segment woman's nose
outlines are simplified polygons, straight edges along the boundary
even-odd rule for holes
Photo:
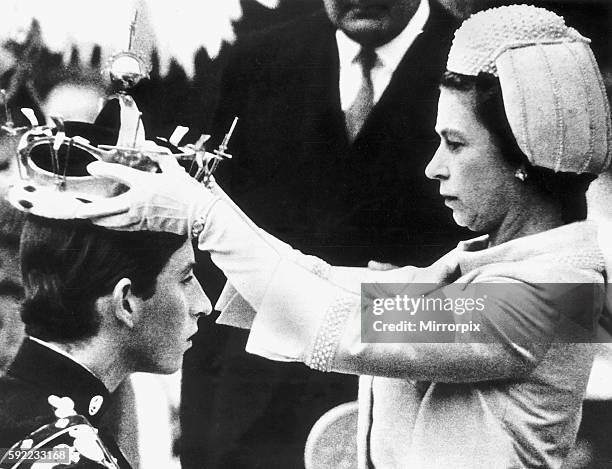
[[[442,144],[440,145],[425,169],[425,173],[426,177],[433,180],[438,178],[438,180],[448,178],[448,168],[444,162]]]

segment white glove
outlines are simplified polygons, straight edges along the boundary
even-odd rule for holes
[[[219,198],[203,185],[192,178],[182,169],[172,155],[159,155],[157,161],[163,173],[147,173],[121,165],[97,161],[88,165],[87,169],[92,176],[108,178],[128,186],[129,191],[112,198],[94,202],[82,208],[79,214],[80,218],[88,218],[96,225],[115,230],[132,231],[142,230],[171,232],[181,235],[189,235],[195,221],[206,216],[214,204]]]

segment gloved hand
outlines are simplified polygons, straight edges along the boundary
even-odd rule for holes
[[[369,260],[367,266],[368,270],[379,271],[387,271],[397,269],[400,267],[390,263],[389,263],[374,261],[376,260]]]
[[[113,198],[94,202],[81,209],[78,217],[90,219],[96,225],[115,230],[132,231],[141,230],[170,232],[182,235],[189,235],[195,221],[206,216],[219,197],[192,178],[182,169],[172,155],[159,155],[157,161],[163,173],[147,173],[121,165],[97,161],[89,164],[87,168],[90,174],[96,177],[108,178],[126,185],[130,190]]]
[[[473,252],[482,250],[487,248],[489,240],[489,235],[482,235],[480,237],[465,241],[460,241],[456,248],[450,251],[431,265],[425,268],[419,269],[420,271],[418,282],[427,283],[436,283],[440,285],[446,285],[454,282],[463,275],[460,269],[460,260],[464,257],[466,252]],[[470,278],[474,277],[476,273],[470,272]]]

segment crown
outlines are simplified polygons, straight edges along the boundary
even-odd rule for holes
[[[140,112],[136,104],[128,94],[119,94],[108,101],[100,115],[111,113],[118,108],[118,117],[120,124],[117,128],[76,121],[64,121],[60,118],[53,118],[53,125],[35,125],[21,136],[18,146],[17,155],[19,178],[8,191],[7,198],[11,204],[20,210],[49,218],[64,219],[73,219],[78,207],[98,200],[115,196],[128,188],[107,179],[92,177],[87,171],[88,164],[97,160],[106,162],[123,164],[144,171],[155,172],[160,170],[155,158],[161,154],[172,154],[185,169],[198,180],[210,181],[218,162],[231,156],[224,151],[226,147],[211,153],[205,151],[204,145],[208,137],[203,135],[195,144],[177,146],[189,128],[179,126],[168,139],[158,137],[146,140]]]

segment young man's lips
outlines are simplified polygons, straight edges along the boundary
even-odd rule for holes
[[[196,332],[195,332],[186,339],[186,342],[191,345],[192,344],[195,337],[197,333],[197,329]]]

